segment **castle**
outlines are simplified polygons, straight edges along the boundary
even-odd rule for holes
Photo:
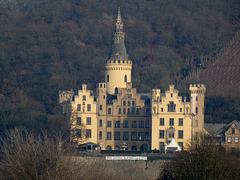
[[[131,79],[132,63],[127,54],[124,41],[125,37],[120,11],[118,8],[118,14],[115,27],[115,31],[113,37],[113,42],[110,54],[109,59],[105,61],[105,81],[97,84],[95,92],[87,89],[87,85],[83,84],[81,90],[75,91],[59,91],[59,101],[62,113],[67,114],[71,124],[71,136],[73,141],[79,145],[84,144],[90,144],[96,146],[100,149],[115,150],[142,150],[147,149],[164,151],[171,142],[175,142],[182,149],[186,149],[187,144],[195,137],[204,130],[204,96],[206,89],[204,85],[200,84],[192,84],[189,88],[191,95],[190,101],[186,101],[186,97],[179,96],[178,90],[174,89],[174,85],[170,85],[168,90],[162,93],[160,89],[152,89],[150,93],[137,93],[137,89],[132,87]]]

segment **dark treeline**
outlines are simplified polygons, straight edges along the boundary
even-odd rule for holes
[[[230,41],[232,37],[240,28],[240,2],[236,0],[184,0],[180,1],[174,0],[79,0],[17,0],[13,1],[1,0],[0,5],[0,124],[1,129],[9,128],[22,125],[28,128],[57,130],[61,129],[64,118],[56,114],[58,110],[57,106],[58,90],[80,89],[83,82],[87,82],[89,88],[94,89],[97,82],[104,80],[104,62],[108,57],[111,46],[115,20],[117,13],[117,7],[120,6],[126,35],[126,45],[128,53],[133,62],[133,86],[141,92],[147,92],[153,88],[161,88],[165,90],[170,83],[174,83],[187,75],[203,59],[210,60]],[[211,120],[212,114],[208,112]]]

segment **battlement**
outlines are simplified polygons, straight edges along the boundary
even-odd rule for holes
[[[117,65],[115,64],[124,65],[132,65],[132,61],[130,60],[107,60],[106,62],[105,60],[105,65],[111,65],[112,64]]]
[[[203,84],[190,84],[189,89],[191,92],[204,93],[205,93],[206,89],[205,85]]]
[[[203,84],[190,84],[190,88],[193,87],[205,87],[205,85]]]

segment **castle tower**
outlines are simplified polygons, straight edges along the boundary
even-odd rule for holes
[[[192,120],[193,136],[198,136],[198,134],[202,132],[204,127],[204,100],[206,88],[205,87],[203,84],[190,84],[189,91],[190,89],[191,95],[191,110]]]
[[[105,63],[105,81],[107,84],[107,90],[109,94],[117,94],[118,90],[118,88],[126,88],[127,84],[127,82],[131,82],[132,61],[128,59],[128,54],[127,54],[124,41],[125,37],[123,30],[123,25],[121,17],[120,8],[118,10],[117,22],[116,20],[115,31],[113,37],[113,42],[109,58]]]

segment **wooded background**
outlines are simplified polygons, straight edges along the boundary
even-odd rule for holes
[[[0,130],[21,126],[35,130],[44,129],[55,131],[62,129],[66,119],[58,114],[57,102],[59,90],[81,89],[81,84],[85,81],[90,89],[94,89],[96,83],[104,81],[104,61],[108,59],[111,46],[118,6],[120,6],[126,39],[125,43],[129,57],[133,61],[132,82],[139,92],[148,92],[154,88],[161,88],[164,92],[170,83],[174,84],[188,75],[203,60],[208,61],[215,57],[240,28],[240,0],[234,0],[150,0],[25,0],[0,0]],[[229,122],[240,117],[240,100],[225,96],[219,97],[206,97],[206,122]]]

